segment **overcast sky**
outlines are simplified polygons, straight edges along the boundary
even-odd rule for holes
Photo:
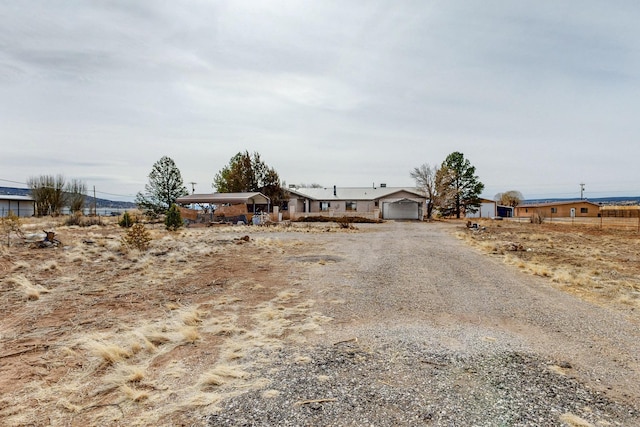
[[[213,177],[239,151],[257,152],[288,183],[318,183],[325,186],[414,185],[409,171],[423,163],[440,164],[450,152],[459,151],[473,164],[489,198],[502,191],[517,189],[527,198],[580,196],[580,183],[585,182],[585,197],[640,195],[640,79],[640,1],[397,1],[178,1],[72,1],[1,1],[0,5],[0,186],[19,186],[31,176],[58,174],[83,180],[103,198],[130,200],[146,185],[153,164],[166,154],[175,161],[186,184],[195,181],[196,193],[212,192]]]

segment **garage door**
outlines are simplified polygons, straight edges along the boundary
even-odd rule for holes
[[[395,220],[406,219],[411,219],[415,220],[419,219],[419,203],[411,200],[404,200],[400,201],[383,203],[383,219]]]

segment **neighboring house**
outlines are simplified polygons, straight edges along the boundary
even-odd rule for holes
[[[467,218],[492,218],[497,216],[497,202],[489,199],[480,198],[480,205],[477,212],[473,213],[467,212],[465,216]]]
[[[535,213],[539,214],[546,218],[561,217],[599,217],[600,205],[595,203],[584,200],[575,200],[573,201],[564,201],[526,204],[518,205],[515,209],[515,217],[529,217]]]
[[[422,220],[424,207],[426,200],[425,195],[415,188],[395,187],[387,187],[383,184],[377,187],[344,187],[316,188],[290,188],[286,190],[289,197],[288,205],[289,219],[295,219],[307,216],[355,216],[373,219],[384,219],[403,220],[407,219]]]
[[[8,215],[9,211],[11,211],[19,217],[29,217],[35,215],[35,201],[32,197],[28,196],[6,195],[0,195],[0,217],[4,217]]]
[[[498,217],[507,218],[513,217],[514,215],[514,208],[510,206],[497,205],[497,213]]]

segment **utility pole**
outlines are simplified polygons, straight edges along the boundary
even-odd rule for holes
[[[189,182],[190,185],[191,183],[192,189],[192,194],[196,193],[195,192],[195,185],[198,183],[194,182]]]
[[[94,211],[94,216],[98,215],[97,214],[97,202],[96,195],[95,184],[93,187]]]
[[[584,200],[583,193],[584,195],[584,189],[585,183],[580,183],[581,188],[580,199],[583,200]]]

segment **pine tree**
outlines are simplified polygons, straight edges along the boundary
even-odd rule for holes
[[[131,227],[135,222],[133,218],[131,216],[128,211],[125,211],[122,218],[121,219],[118,223],[120,227],[127,228]]]
[[[484,189],[484,184],[480,182],[475,174],[475,167],[459,152],[452,152],[445,160],[442,164],[436,176],[437,180],[438,193],[441,195],[439,210],[443,216],[455,216],[459,219],[465,212],[477,212],[480,205],[480,201],[479,196]]]
[[[228,165],[218,172],[214,178],[213,186],[219,192],[260,192],[270,198],[272,206],[280,206],[286,196],[281,184],[278,173],[261,160],[259,153],[253,153],[252,155],[247,151],[237,153],[230,161]]]
[[[172,205],[168,211],[165,220],[165,225],[167,230],[174,231],[181,227],[183,224],[180,211],[176,204],[172,204]]]
[[[149,182],[145,187],[145,193],[139,192],[136,196],[136,204],[149,216],[157,217],[158,215],[166,213],[179,197],[184,196],[188,194],[187,188],[185,187],[179,170],[172,159],[164,155],[160,160],[155,163],[149,176]]]

